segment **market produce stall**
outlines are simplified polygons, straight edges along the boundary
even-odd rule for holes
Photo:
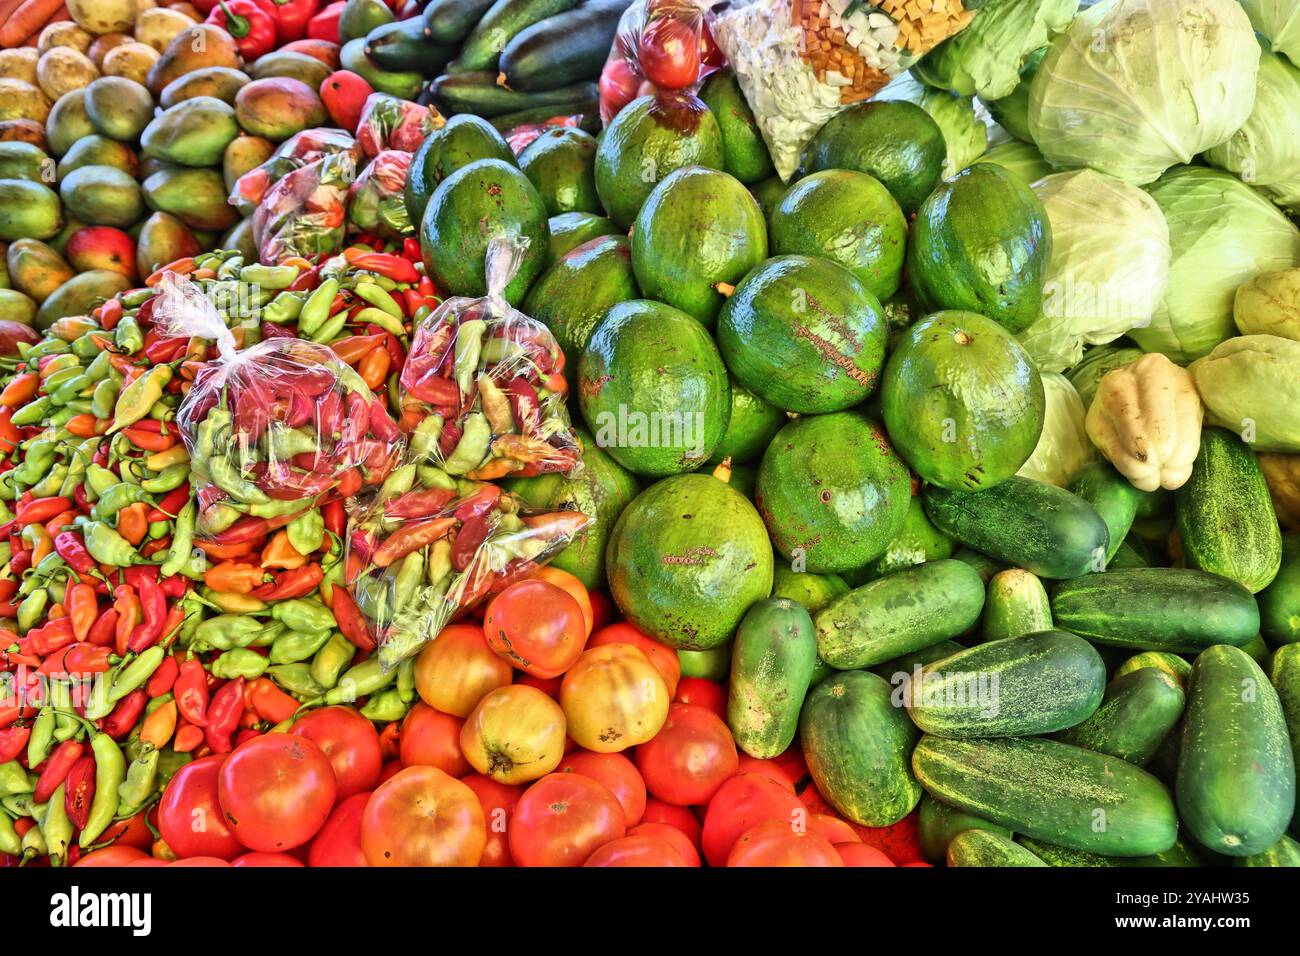
[[[1295,799],[1300,713],[1300,159],[1300,3],[1223,0],[494,0],[199,0],[158,6],[150,0],[0,1],[0,858],[6,866],[1263,867],[1300,865]]]

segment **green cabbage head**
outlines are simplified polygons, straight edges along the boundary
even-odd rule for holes
[[[1238,175],[1244,182],[1257,187],[1277,200],[1293,197],[1300,192],[1300,70],[1283,57],[1263,49],[1261,55],[1254,108],[1247,122],[1225,142],[1207,151],[1204,157],[1210,164]]]
[[[1272,51],[1285,54],[1292,62],[1300,64],[1300,0],[1240,0],[1254,28],[1268,40]]]
[[[1016,140],[1008,140],[991,148],[976,161],[980,163],[986,162],[1000,165],[1006,169],[1027,185],[1031,185],[1053,172],[1053,168],[1045,161],[1034,145]]]
[[[1034,452],[1017,473],[1019,476],[1065,487],[1096,453],[1085,429],[1085,409],[1081,399],[1071,382],[1063,375],[1049,372],[1042,375],[1046,404],[1043,428]]]

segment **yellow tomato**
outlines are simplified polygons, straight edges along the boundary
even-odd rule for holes
[[[522,784],[538,779],[553,771],[563,759],[565,747],[566,723],[564,712],[554,700],[537,688],[521,684],[498,688],[485,695],[469,716],[461,730],[460,745],[466,760],[480,773],[503,784]]]
[[[561,685],[560,702],[567,720],[569,736],[582,747],[600,753],[613,753],[646,742],[655,736],[665,723],[671,696],[661,673],[639,648],[630,644],[609,644],[588,649],[564,677]]]
[[[482,698],[491,690],[511,684],[513,673],[510,664],[494,653],[488,645],[482,629],[473,624],[454,624],[446,627],[420,654],[415,665],[415,678],[417,691],[422,700],[436,710],[462,718],[467,717]]]

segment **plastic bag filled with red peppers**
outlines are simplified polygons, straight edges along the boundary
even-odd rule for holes
[[[284,525],[332,491],[344,498],[383,480],[393,467],[400,443],[399,433],[382,400],[376,397],[357,373],[326,346],[295,338],[269,338],[239,352],[224,321],[195,285],[169,273],[163,278],[161,295],[153,310],[154,322],[164,334],[215,340],[220,357],[202,366],[177,413],[177,422],[191,458],[191,476],[198,490],[198,536],[228,543],[246,526]]]
[[[395,470],[369,505],[355,509],[349,524],[346,577],[359,620],[349,623],[337,597],[334,608],[341,630],[362,626],[376,639],[380,664],[388,670],[414,655],[457,615],[536,568],[568,544],[589,522],[588,517],[577,511],[531,512],[522,508],[518,500],[495,485],[456,478],[436,468],[408,463]]]
[[[366,157],[375,157],[385,150],[399,150],[413,154],[430,134],[445,125],[445,119],[433,107],[419,104],[383,93],[373,93],[365,101],[357,131],[357,141]]]
[[[516,272],[526,246],[518,239],[492,241],[487,252],[487,298],[456,297],[445,301],[415,329],[410,352],[400,377],[403,430],[409,432],[410,460],[430,463],[455,476],[484,481],[554,472],[574,476],[581,470],[580,450],[566,411],[567,384],[564,373],[565,356],[548,328],[512,308],[502,294]]]
[[[309,258],[319,255],[332,255],[342,250],[345,234],[348,190],[356,176],[356,164],[350,152],[341,152],[327,156],[287,173],[268,190],[252,215],[254,240],[262,263],[276,263],[293,256]]]
[[[363,232],[390,239],[397,240],[414,234],[414,227],[407,212],[404,191],[407,174],[412,158],[411,153],[396,149],[388,149],[380,152],[361,173],[349,189],[348,217],[351,224]]]
[[[271,158],[240,176],[229,195],[229,202],[246,218],[252,215],[271,187],[289,173],[331,155],[348,153],[356,163],[360,161],[361,149],[355,138],[344,130],[332,128],[317,128],[299,131],[277,147]]]

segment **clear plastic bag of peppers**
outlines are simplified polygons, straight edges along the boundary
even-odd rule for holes
[[[409,434],[409,453],[412,461],[431,464],[452,475],[480,481],[557,472],[573,477],[581,471],[581,453],[566,410],[565,356],[547,327],[512,308],[503,296],[526,250],[526,240],[502,239],[488,245],[486,271],[489,293],[485,298],[458,297],[447,300],[415,328],[410,353],[401,374],[401,428]]]
[[[357,141],[366,157],[374,157],[386,150],[399,150],[413,154],[431,133],[445,125],[445,120],[435,108],[383,93],[373,93],[366,99],[357,129]]]
[[[235,183],[228,200],[245,218],[251,216],[272,186],[289,173],[331,155],[347,153],[357,162],[361,157],[361,146],[351,134],[341,129],[327,128],[312,128],[296,133],[279,146],[269,159],[240,176]]]
[[[262,262],[280,262],[289,257],[310,258],[319,255],[332,255],[342,250],[345,236],[348,190],[356,176],[356,164],[351,153],[346,151],[332,154],[289,172],[268,189],[252,216],[254,239]]]
[[[412,154],[398,149],[387,149],[380,152],[361,173],[349,189],[348,216],[351,224],[362,232],[391,239],[400,239],[414,234],[415,228],[407,212],[404,189]]]

